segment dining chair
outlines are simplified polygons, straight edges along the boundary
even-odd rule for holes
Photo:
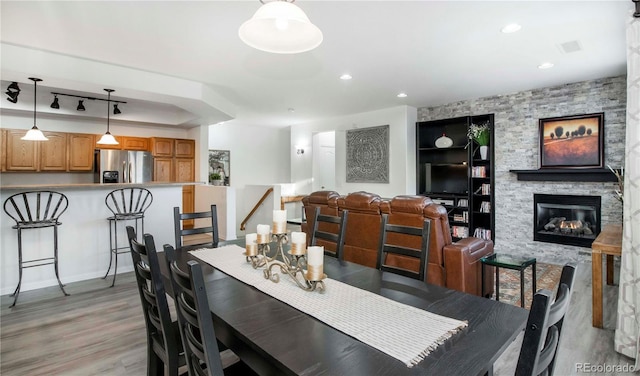
[[[164,245],[165,257],[169,270],[177,313],[180,333],[184,346],[188,372],[189,376],[250,375],[256,375],[244,362],[239,361],[224,368],[220,352],[221,344],[216,337],[201,265],[197,262],[192,260],[187,262],[187,271],[182,270],[178,265],[174,248],[170,245]]]
[[[172,321],[168,304],[153,236],[148,234],[143,235],[144,243],[138,243],[135,230],[131,225],[126,227],[138,290],[140,297],[145,321],[147,336],[147,375],[152,376],[161,374],[177,376],[179,367],[186,365],[183,347],[177,322]]]
[[[573,285],[575,278],[576,264],[566,264],[563,268],[555,299],[552,303],[552,292],[545,289],[538,291],[534,296],[526,327],[522,345],[516,369],[516,376],[553,375],[554,367],[565,315],[568,309]]]
[[[348,210],[343,210],[339,216],[321,214],[321,207],[316,207],[314,214],[313,227],[311,233],[311,246],[324,246],[324,254],[337,258],[342,261],[343,257],[344,239],[348,214]]]
[[[188,213],[180,213],[180,207],[174,207],[174,221],[175,243],[175,249],[178,249],[187,251],[202,248],[217,248],[219,241],[219,236],[217,214],[217,209],[216,205],[211,205],[211,211]],[[197,220],[202,219],[208,222],[210,221],[210,225],[190,229],[184,228],[183,221],[188,220]],[[191,235],[205,235],[206,241],[199,241],[189,242],[190,244],[184,245],[185,241],[183,237]]]
[[[65,296],[69,295],[65,290],[59,276],[58,259],[58,227],[62,224],[59,220],[60,216],[65,212],[68,206],[68,199],[64,194],[53,191],[28,191],[14,194],[7,198],[3,204],[3,208],[6,214],[15,221],[16,224],[10,228],[17,230],[19,280],[16,288],[11,295],[14,299],[10,307],[14,307],[17,301],[20,292],[23,273],[23,269],[53,264],[56,278],[59,286]],[[53,255],[50,257],[26,260],[23,259],[22,235],[22,230],[38,229],[49,228],[53,228]]]
[[[144,188],[137,187],[135,188],[126,188],[116,189],[108,193],[105,199],[105,204],[112,215],[107,218],[109,225],[109,238],[110,260],[108,269],[103,278],[106,279],[109,273],[113,263],[114,271],[111,287],[115,286],[118,262],[118,255],[122,253],[128,253],[130,247],[126,245],[120,246],[118,240],[118,223],[128,221],[128,223],[134,222],[136,233],[138,230],[138,224],[140,221],[141,227],[140,233],[144,234],[144,223],[145,213],[153,201],[153,196],[151,192]]]
[[[376,264],[376,268],[383,271],[387,271],[423,281],[426,281],[427,273],[426,262],[427,264],[429,249],[429,240],[431,224],[430,220],[424,220],[422,228],[388,223],[388,214],[383,214],[381,219],[380,236],[379,245]],[[406,258],[419,259],[419,266],[417,271],[406,269],[399,265],[390,265],[386,263],[386,259],[389,254],[397,255]],[[410,246],[410,244],[420,244],[419,248]]]

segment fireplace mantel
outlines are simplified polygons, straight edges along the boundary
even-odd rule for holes
[[[581,169],[563,168],[543,168],[545,169],[529,170],[510,170],[510,172],[517,174],[518,181],[557,181],[600,182],[616,182],[617,180],[616,176],[608,169],[600,168]]]

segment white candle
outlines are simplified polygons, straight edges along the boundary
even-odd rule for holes
[[[255,233],[251,233],[246,235],[246,255],[249,256],[253,256],[257,255],[257,234]]]
[[[292,243],[291,250],[291,254],[294,255],[304,255],[306,243],[306,233],[302,232],[292,232],[291,235]]]
[[[268,235],[270,231],[270,226],[268,225],[258,224],[257,227],[257,234],[266,234]]]
[[[323,265],[324,255],[324,247],[320,246],[309,246],[307,249],[307,264],[310,266],[321,266]]]
[[[281,234],[286,233],[286,216],[287,218],[286,210],[274,210],[273,213],[273,230],[274,234]]]

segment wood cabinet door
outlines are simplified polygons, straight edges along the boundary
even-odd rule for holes
[[[7,149],[6,144],[6,130],[2,129],[0,129],[0,171],[4,172],[5,170],[6,172],[6,153]]]
[[[40,165],[39,166],[40,171],[67,171],[67,134],[60,132],[43,132],[48,139],[48,141],[42,142],[39,146]]]
[[[154,157],[173,157],[174,147],[174,139],[166,138],[151,138],[151,150]]]
[[[122,150],[123,141],[123,137],[121,136],[114,136],[114,137],[119,144],[115,145],[99,144],[96,143],[101,139],[102,135],[102,134],[98,135],[95,135],[95,149],[105,149]]]
[[[173,177],[172,173],[173,169],[173,158],[154,158],[154,170],[153,174],[154,174],[153,180],[161,182],[173,182]]]
[[[194,159],[180,158],[175,158],[175,181],[180,182],[190,182],[195,181],[195,163]]]
[[[149,139],[141,137],[134,137],[124,136],[122,142],[122,149],[124,150],[149,151]]]
[[[39,162],[38,156],[38,152],[40,141],[26,141],[21,139],[25,134],[27,130],[7,130],[6,135],[6,171],[37,171]]]
[[[68,133],[68,171],[93,171],[95,140],[94,134],[86,134]]]
[[[175,155],[173,155],[177,158],[195,158],[195,140],[185,139],[175,139]]]
[[[183,186],[182,203],[182,213],[193,213],[195,210],[195,188],[192,184],[188,186]],[[184,220],[183,223],[183,228],[194,228],[194,220]]]

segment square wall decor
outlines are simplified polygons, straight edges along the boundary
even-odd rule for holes
[[[346,183],[389,183],[389,125],[373,127],[346,131]]]

